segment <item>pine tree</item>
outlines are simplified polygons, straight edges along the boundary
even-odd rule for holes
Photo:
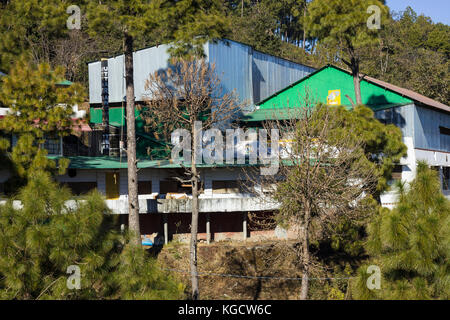
[[[131,239],[136,245],[140,245],[139,211],[136,148],[135,119],[135,108],[133,58],[134,43],[135,39],[140,37],[144,34],[154,40],[155,44],[172,42],[176,45],[171,49],[174,54],[198,53],[202,52],[202,44],[209,39],[219,38],[227,26],[226,19],[219,15],[222,5],[220,1],[190,0],[175,1],[167,0],[156,1],[140,0],[129,2],[119,0],[117,1],[106,1],[100,4],[96,1],[89,1],[87,8],[88,12],[87,16],[90,34],[94,35],[101,33],[114,33],[120,35],[123,40],[123,49],[125,60],[127,135],[128,187],[129,211],[129,228],[136,235]]]
[[[360,73],[361,49],[371,45],[377,41],[378,29],[368,29],[367,22],[371,14],[367,13],[368,6],[375,5],[380,9],[381,21],[386,18],[388,11],[387,7],[383,5],[384,1],[374,0],[314,0],[309,4],[306,25],[309,35],[316,37],[323,42],[338,48],[341,50],[341,55],[334,58],[339,59],[347,65],[351,70],[354,82],[356,105],[362,104],[360,85],[361,77]]]
[[[8,72],[15,61],[24,53],[30,54],[30,58],[34,63],[43,62],[49,62],[54,53],[55,47],[52,46],[52,40],[63,37],[69,32],[66,26],[67,17],[66,8],[70,5],[63,1],[55,0],[23,0],[21,1],[8,1],[5,3],[0,3],[0,32],[2,35],[0,38],[0,70]]]
[[[125,239],[117,230],[117,220],[107,207],[101,195],[96,191],[77,201],[68,202],[72,197],[68,189],[61,187],[53,181],[48,173],[38,171],[30,175],[29,183],[20,192],[16,198],[22,202],[20,208],[11,200],[0,207],[0,299],[125,299],[134,298],[173,299],[182,297],[183,287],[165,272],[161,271],[155,261],[147,256],[142,248],[124,248]],[[76,266],[80,268],[80,289],[71,289],[66,285],[69,279],[68,266]]]
[[[360,268],[358,278],[354,285],[354,296],[359,299],[441,299],[448,300],[450,296],[450,266],[449,262],[450,246],[450,201],[442,194],[438,173],[423,162],[419,162],[417,168],[417,176],[409,186],[399,185],[398,203],[393,210],[383,208],[368,227],[369,234],[366,246],[367,251],[371,257],[370,263]],[[369,275],[366,270],[368,265],[377,265],[381,271],[381,289],[368,290],[366,284]]]
[[[73,110],[72,106],[83,102],[84,92],[80,85],[74,84],[68,87],[62,87],[58,85],[64,78],[64,72],[62,68],[51,69],[49,65],[45,63],[37,65],[30,63],[28,56],[23,55],[14,65],[8,76],[3,77],[0,89],[0,104],[9,109],[8,113],[0,122],[0,130],[18,137],[17,145],[11,146],[8,140],[2,139],[1,145],[3,150],[7,150],[12,147],[12,150],[7,153],[14,165],[14,170],[17,174],[20,181],[25,182],[29,173],[39,169],[62,173],[67,168],[68,160],[62,159],[57,162],[47,158],[47,152],[44,148],[45,138],[58,138],[70,134],[74,124],[72,117]]]
[[[366,158],[363,137],[349,133],[345,117],[337,117],[332,108],[319,104],[314,104],[305,97],[304,108],[291,109],[290,119],[264,123],[264,130],[279,128],[281,139],[291,139],[291,144],[283,146],[281,152],[284,156],[277,174],[254,178],[251,184],[258,183],[264,191],[262,198],[270,203],[274,200],[281,205],[275,219],[278,224],[294,227],[297,244],[292,249],[298,258],[297,263],[302,273],[300,299],[305,300],[309,297],[310,277],[314,272],[317,256],[312,248],[312,244],[325,239],[333,233],[334,226],[341,221],[355,222],[363,220],[368,214],[373,201],[371,194],[376,185],[377,174],[373,164]],[[256,176],[251,172],[248,177]]]
[[[181,299],[185,298],[184,292],[185,288],[183,284],[177,281],[167,272],[161,271],[161,267],[154,259],[150,259],[146,253],[145,249],[128,244],[123,250],[120,257],[120,264],[115,274],[115,280],[118,284],[119,290],[119,295],[121,299],[144,300],[166,300]]]
[[[240,111],[241,107],[234,93],[224,93],[214,66],[209,64],[205,59],[191,58],[189,59],[173,59],[174,69],[162,72],[156,72],[150,76],[145,85],[149,98],[146,99],[146,106],[141,108],[142,116],[150,129],[162,131],[161,135],[167,139],[174,130],[181,129],[187,130],[191,136],[189,148],[193,150],[190,155],[184,154],[186,164],[182,163],[185,178],[176,177],[180,182],[191,185],[192,195],[191,235],[190,246],[190,264],[192,296],[193,301],[199,298],[199,288],[197,264],[197,250],[198,224],[200,208],[199,201],[199,193],[201,181],[201,172],[197,165],[203,162],[202,157],[198,155],[197,150],[205,147],[202,142],[202,131],[225,124],[233,119]]]

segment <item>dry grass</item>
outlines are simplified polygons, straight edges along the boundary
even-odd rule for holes
[[[209,273],[254,276],[287,277],[299,277],[300,273],[296,268],[293,259],[286,258],[286,254],[281,254],[282,248],[279,243],[266,241],[256,243],[222,242],[208,245],[200,244],[198,250],[198,261],[199,273]],[[301,281],[295,280],[265,279],[250,279],[210,275],[206,276],[201,275],[199,280],[201,299],[237,299],[241,300],[278,299],[298,299]],[[166,268],[188,271],[188,245],[174,242],[162,249],[158,256],[159,263]],[[176,273],[181,281],[189,288],[190,282],[187,273]]]

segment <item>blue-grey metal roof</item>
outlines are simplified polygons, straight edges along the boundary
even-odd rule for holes
[[[209,42],[204,45],[204,52],[208,61],[215,64],[215,68],[220,79],[225,93],[235,90],[240,100],[248,105],[253,105],[268,97],[278,91],[313,72],[313,68],[254,50],[251,46],[229,40],[222,40],[215,42]],[[133,52],[134,64],[135,96],[137,101],[143,101],[145,81],[150,73],[168,68],[169,64],[168,44],[157,46]],[[109,75],[109,103],[122,102],[125,95],[124,62],[124,56],[122,55],[108,59]],[[101,84],[100,61],[89,63],[89,95],[91,104],[101,104]]]

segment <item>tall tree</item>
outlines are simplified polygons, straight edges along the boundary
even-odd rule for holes
[[[449,95],[450,81],[449,73],[450,41],[450,26],[439,23],[435,23],[428,17],[416,14],[412,8],[408,7],[405,11],[400,14],[393,13],[383,24],[383,28],[380,32],[380,40],[379,45],[369,48],[366,53],[367,61],[362,67],[362,71],[372,76],[419,93],[448,105],[450,101]]]
[[[316,37],[321,41],[339,48],[341,54],[337,57],[349,67],[352,73],[356,100],[357,105],[362,104],[360,85],[363,76],[360,74],[361,54],[361,50],[376,43],[379,32],[376,28],[369,29],[368,24],[371,13],[367,13],[368,8],[373,5],[379,8],[380,18],[381,24],[385,20],[388,10],[383,1],[373,0],[314,0],[309,4],[306,25],[310,35]]]
[[[77,201],[67,202],[74,197],[68,189],[59,185],[46,172],[36,171],[30,175],[29,183],[18,193],[17,198],[23,205],[19,208],[10,200],[0,207],[0,299],[177,299],[182,298],[183,287],[176,282],[171,276],[160,270],[153,260],[146,257],[144,249],[135,247],[123,246],[124,240],[123,236],[117,232],[117,222],[98,192],[94,192]]]
[[[69,5],[61,1],[55,0],[36,0],[16,1],[14,0],[0,5],[0,31],[2,35],[0,39],[0,70],[8,71],[20,55],[24,53],[30,54],[30,58],[35,63],[45,62],[49,63],[54,53],[53,40],[64,37],[68,32],[66,25],[67,14],[65,9]]]
[[[450,265],[449,261],[450,245],[450,201],[442,194],[440,182],[437,171],[430,168],[423,162],[418,162],[416,178],[407,186],[399,183],[398,203],[393,210],[382,208],[369,226],[368,230],[369,234],[366,247],[371,258],[368,264],[360,268],[359,276],[354,285],[354,296],[359,299],[443,299],[448,300],[450,296]],[[381,270],[380,288],[369,290],[366,282],[371,282],[370,275],[367,271],[368,265],[377,265]]]
[[[213,38],[219,38],[227,26],[226,19],[220,17],[221,1],[191,0],[176,1],[172,0],[161,0],[155,1],[141,0],[131,1],[113,0],[100,3],[96,1],[89,1],[87,18],[90,33],[94,35],[100,32],[119,34],[123,40],[123,51],[125,58],[126,108],[128,179],[129,227],[136,235],[131,239],[136,245],[140,244],[139,212],[135,124],[135,104],[133,58],[134,40],[144,34],[148,37],[153,38],[155,44],[172,42],[176,44],[173,48],[173,52],[179,54],[191,51],[202,52],[202,43]]]
[[[301,48],[305,49],[306,39],[304,24],[304,16],[306,13],[307,0],[294,0],[272,1],[268,0],[256,1],[231,0],[226,2],[227,11],[233,20],[232,33],[228,36],[234,40],[243,42],[253,46],[258,50],[268,53],[280,56],[284,56],[283,52],[288,48],[293,50]]]
[[[43,147],[46,139],[57,139],[70,133],[75,124],[72,119],[73,105],[82,103],[84,96],[84,91],[80,85],[76,84],[61,87],[59,83],[64,79],[64,69],[58,68],[52,70],[49,65],[45,63],[37,65],[29,62],[29,57],[24,55],[15,63],[8,76],[3,77],[0,89],[0,104],[10,110],[0,123],[0,127],[4,132],[12,134],[18,137],[17,143],[8,154],[14,165],[16,171],[21,179],[25,181],[30,172],[40,169],[54,170],[57,166],[56,162],[47,158],[47,150]],[[60,172],[64,171],[69,163],[61,158],[58,163]],[[2,139],[2,146],[4,150],[8,150],[12,147],[7,139]]]
[[[345,120],[336,116],[329,107],[313,104],[309,101],[305,101],[305,108],[290,109],[289,119],[265,123],[265,129],[279,128],[282,139],[293,141],[282,146],[279,174],[257,178],[254,182],[261,184],[267,201],[275,201],[280,204],[280,209],[275,218],[278,223],[296,227],[299,245],[296,252],[302,272],[300,299],[307,299],[310,285],[309,278],[313,270],[315,260],[310,248],[312,240],[319,240],[330,231],[331,226],[344,218],[350,221],[362,220],[362,216],[367,215],[367,207],[373,203],[370,195],[376,184],[376,171],[365,155],[362,138],[348,133],[345,129]]]
[[[220,85],[220,81],[214,69],[214,65],[210,66],[208,62],[192,58],[179,60],[172,69],[151,75],[146,84],[146,88],[149,96],[146,102],[146,107],[142,109],[143,116],[149,127],[162,130],[166,137],[174,130],[183,128],[189,132],[190,139],[183,135],[184,143],[191,150],[189,154],[184,154],[182,165],[185,169],[186,179],[180,179],[181,181],[192,185],[192,213],[190,251],[190,263],[192,290],[192,299],[198,299],[199,294],[197,264],[197,242],[199,211],[199,194],[201,178],[197,165],[203,163],[202,159],[203,149],[208,147],[213,137],[209,137],[210,141],[203,141],[202,132],[206,129],[216,128],[214,138],[218,141],[222,139],[222,135],[218,127],[222,126],[234,118],[241,107],[233,93],[224,93]],[[209,152],[210,157],[203,160],[207,163],[215,163],[216,157],[223,160],[223,150],[209,150],[215,152],[213,157]]]

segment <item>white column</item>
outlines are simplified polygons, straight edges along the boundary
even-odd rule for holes
[[[247,238],[247,213],[244,213],[243,216],[243,240],[245,241]]]
[[[167,213],[163,213],[163,219],[164,235],[164,244],[168,245],[168,236],[169,238],[168,231],[168,218]]]
[[[210,223],[210,213],[208,213],[210,212],[206,213],[206,226],[207,240],[207,244],[210,244],[211,240]]]

